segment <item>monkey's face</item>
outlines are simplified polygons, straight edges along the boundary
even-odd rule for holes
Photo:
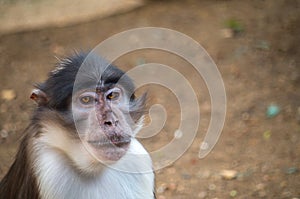
[[[136,99],[134,93],[135,87],[131,79],[123,71],[108,63],[102,58],[92,53],[89,56],[82,54],[75,55],[63,60],[59,63],[57,68],[51,72],[48,79],[34,90],[31,97],[38,105],[36,118],[41,122],[45,129],[43,135],[38,139],[52,149],[61,151],[75,163],[80,170],[90,170],[93,165],[97,167],[99,162],[110,163],[114,163],[123,157],[134,143],[133,136],[141,127],[143,117],[145,108],[146,94]]]
[[[72,103],[72,107],[73,115],[79,136],[87,150],[92,153],[93,156],[104,162],[113,162],[118,160],[125,154],[129,147],[133,134],[134,126],[134,122],[132,122],[129,112],[129,100],[123,87],[114,85],[113,87],[98,87],[95,89],[84,89],[77,92],[73,98]]]

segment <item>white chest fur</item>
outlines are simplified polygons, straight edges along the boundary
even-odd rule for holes
[[[101,171],[93,176],[80,175],[70,164],[66,164],[66,158],[61,154],[55,150],[39,148],[34,165],[35,165],[35,171],[38,179],[39,187],[42,199],[153,199],[154,175],[152,171],[152,165],[150,157],[146,151],[137,140],[133,139],[129,151],[116,164],[112,165],[114,168],[104,166]]]

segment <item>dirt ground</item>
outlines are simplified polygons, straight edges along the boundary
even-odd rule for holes
[[[176,199],[185,198],[237,198],[241,199],[256,198],[300,198],[300,47],[300,0],[253,0],[241,1],[237,0],[151,1],[145,6],[130,12],[70,27],[51,29],[0,36],[0,91],[11,89],[16,92],[16,98],[11,100],[0,99],[0,120],[1,137],[0,146],[0,178],[4,175],[12,161],[22,133],[29,121],[34,104],[28,98],[34,83],[44,80],[56,61],[55,56],[60,57],[70,54],[75,50],[83,50],[92,49],[100,42],[112,35],[131,28],[147,26],[156,26],[174,29],[188,35],[200,43],[206,49],[218,66],[225,84],[227,96],[227,109],[226,122],[221,137],[212,152],[204,159],[198,159],[199,146],[207,129],[210,118],[210,105],[208,92],[201,78],[193,75],[194,71],[183,61],[160,52],[142,52],[130,54],[119,61],[125,71],[141,62],[152,62],[165,63],[173,66],[189,78],[197,93],[201,111],[200,127],[196,138],[190,148],[173,164],[156,172],[157,195],[159,199],[168,198]],[[170,94],[155,88],[150,88],[151,103],[161,103],[166,109],[169,116],[165,126],[160,134],[151,138],[142,140],[148,150],[156,149],[169,142],[178,122],[178,106]],[[236,179],[226,180],[219,173],[225,169],[237,171]],[[276,105],[281,111],[274,117],[270,118],[266,116],[266,110],[271,105]],[[224,34],[224,28],[230,28],[237,32],[233,35]]]

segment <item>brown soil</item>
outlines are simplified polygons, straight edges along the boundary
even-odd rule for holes
[[[5,174],[13,159],[22,133],[29,121],[31,112],[34,106],[28,97],[34,83],[44,80],[56,61],[55,56],[60,57],[71,53],[75,50],[91,49],[100,42],[112,35],[131,28],[146,26],[155,26],[169,28],[185,33],[200,43],[208,52],[216,63],[223,77],[227,94],[227,111],[226,122],[221,137],[212,152],[204,159],[198,159],[199,146],[210,121],[209,96],[201,77],[191,75],[195,72],[183,61],[159,52],[141,52],[122,57],[122,67],[127,70],[142,61],[164,63],[172,65],[191,79],[191,83],[198,93],[201,112],[201,120],[198,134],[189,150],[171,166],[157,171],[156,181],[158,192],[158,198],[245,198],[300,198],[300,79],[300,0],[294,0],[260,0],[244,1],[232,0],[194,1],[152,1],[143,7],[128,13],[94,21],[85,24],[69,27],[14,34],[0,37],[0,74],[1,72],[0,89],[13,89],[17,94],[16,99],[7,101],[0,99],[0,130],[8,132],[8,137],[0,141],[0,178]],[[150,88],[151,103],[160,103],[166,107],[169,116],[166,125],[160,134],[150,139],[142,140],[148,150],[157,149],[168,142],[177,126],[178,120],[177,100],[169,99],[170,94],[161,93],[160,88]],[[230,27],[240,32],[229,38],[225,38],[221,30],[226,26],[226,20],[238,21],[240,25]],[[275,103],[281,110],[277,117],[266,118],[266,108]],[[237,179],[225,180],[218,174],[225,169],[238,171]]]

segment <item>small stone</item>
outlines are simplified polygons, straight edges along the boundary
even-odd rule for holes
[[[289,175],[294,174],[298,172],[298,168],[296,167],[291,167],[287,169],[286,169],[285,173],[287,174],[291,174]]]
[[[209,170],[205,170],[202,174],[202,177],[206,179],[210,177],[211,176],[211,172]]]
[[[272,118],[278,115],[280,111],[280,108],[276,105],[269,105],[267,109],[266,114],[268,118]]]
[[[261,183],[260,183],[256,185],[256,190],[261,191],[259,190],[264,190],[265,188],[265,184]]]
[[[263,137],[265,140],[269,140],[271,136],[271,132],[272,131],[268,130],[263,133]]]
[[[181,175],[183,179],[187,180],[191,178],[191,175],[186,173],[184,173]]]
[[[198,194],[198,198],[203,199],[207,197],[207,192],[203,191]]]
[[[167,189],[167,185],[164,183],[162,184],[158,187],[156,191],[157,191],[158,194],[164,193]]]
[[[214,184],[209,184],[208,188],[210,191],[214,191],[216,189],[216,185]]]
[[[193,158],[192,157],[190,161],[191,165],[193,165],[197,164],[197,160],[199,159]]]
[[[236,197],[237,195],[237,191],[236,190],[232,190],[232,192],[231,190],[229,195],[232,197]]]
[[[209,148],[209,144],[206,142],[202,142],[200,148],[200,150],[207,150]]]
[[[199,178],[208,179],[209,178],[211,174],[209,170],[206,170],[202,172],[199,172],[195,175]]]
[[[256,48],[263,50],[269,50],[270,48],[269,42],[262,40],[263,41],[259,41],[256,46]]]
[[[10,89],[5,89],[1,91],[1,95],[2,99],[9,101],[15,99],[16,97],[16,92],[14,90]]]
[[[230,180],[235,179],[237,177],[238,173],[237,171],[233,170],[223,170],[220,172],[220,176],[221,175],[223,179]]]
[[[250,119],[250,114],[248,112],[244,112],[242,115],[242,120],[247,121]]]
[[[0,133],[1,137],[2,138],[4,139],[8,137],[8,132],[7,131],[3,129],[3,131],[2,129]]]
[[[174,133],[174,138],[176,139],[180,139],[183,135],[182,130],[181,132],[178,128]]]
[[[232,38],[234,35],[234,31],[232,29],[228,28],[223,28],[225,29],[221,29],[221,34],[223,38]]]

